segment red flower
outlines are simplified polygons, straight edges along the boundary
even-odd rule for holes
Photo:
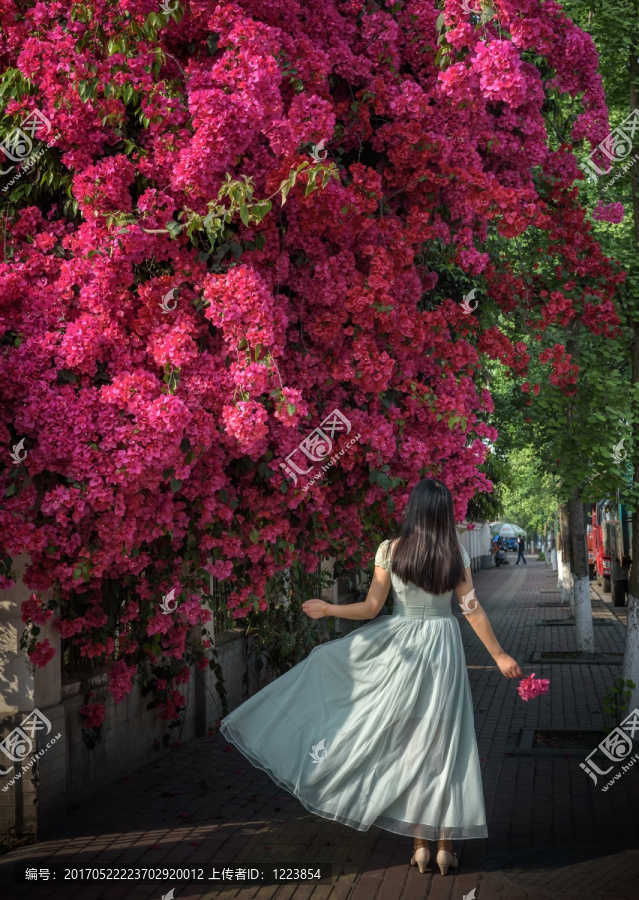
[[[45,625],[52,617],[53,611],[49,609],[45,609],[35,593],[31,593],[29,600],[23,601],[21,605],[21,620],[26,623],[31,622],[39,626]]]
[[[42,668],[54,657],[56,652],[54,648],[51,647],[49,639],[46,639],[42,642],[36,643],[34,649],[29,653],[29,657],[32,663],[38,668]]]
[[[130,692],[132,688],[133,678],[135,671],[135,667],[127,664],[124,660],[118,660],[113,665],[109,674],[109,689],[115,701],[119,702],[125,698]]]
[[[105,706],[99,703],[83,705],[79,710],[79,714],[84,717],[84,727],[88,729],[101,727],[105,714]]]
[[[545,679],[536,679],[533,672],[531,675],[521,679],[517,689],[519,694],[522,699],[527,701],[547,692],[549,688],[549,680]]]

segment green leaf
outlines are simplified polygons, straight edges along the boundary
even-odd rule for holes
[[[315,178],[316,180],[317,172],[313,170],[309,172],[307,184],[304,195],[305,197],[309,195],[316,187]]]
[[[241,203],[239,211],[240,211],[240,217],[244,225],[247,226],[249,225],[249,211],[247,206],[245,203]]]
[[[255,544],[259,541],[260,537],[259,532],[255,529],[254,529],[249,533],[249,537],[251,541]]]
[[[174,238],[178,236],[185,226],[174,220],[169,220],[166,225],[166,227],[171,237]]]
[[[269,481],[272,476],[274,472],[270,468],[266,462],[262,462],[258,467],[258,473],[263,477]]]
[[[293,171],[289,176],[289,178],[282,182],[280,186],[280,189],[282,197],[282,207],[285,203],[287,198],[290,191],[296,182],[297,172]]]
[[[185,438],[181,441],[180,446],[180,451],[184,454],[186,454],[191,448],[190,440],[187,438]]]
[[[58,370],[56,379],[58,384],[77,383],[77,379],[74,373],[68,370]]]
[[[268,200],[264,200],[257,203],[253,206],[251,212],[253,216],[258,222],[262,220],[270,211],[272,207],[272,203]]]
[[[170,476],[174,474],[174,467],[170,467],[166,469],[164,469],[162,474],[162,478],[165,479],[169,478]]]
[[[170,485],[171,490],[174,494],[181,488],[182,484],[182,480],[174,478],[171,478]]]

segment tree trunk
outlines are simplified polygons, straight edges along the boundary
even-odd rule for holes
[[[586,519],[584,513],[584,506],[579,490],[577,488],[568,503],[569,533],[570,537],[569,546],[570,568],[573,578],[572,607],[576,628],[576,645],[579,652],[594,653],[594,639],[588,563],[586,528]]]
[[[570,542],[569,533],[569,529],[568,506],[560,503],[559,508],[560,538],[561,544],[561,578],[560,585],[562,592],[561,603],[570,605],[570,607],[574,614],[572,595],[572,575],[570,565],[569,546]]]
[[[547,537],[547,525],[545,522],[544,527],[543,543],[544,555],[544,564],[546,567],[549,563],[549,559]]]
[[[631,711],[639,706],[639,510],[636,506],[632,513],[632,537],[631,558],[633,562],[630,568],[628,590],[628,608],[625,651],[622,677],[633,681],[636,687],[632,689],[628,710]],[[639,254],[639,161],[635,161],[631,168],[631,183],[633,207],[634,233],[636,253]],[[630,101],[631,109],[637,108],[639,101],[639,64],[636,59],[639,48],[631,48],[630,59]],[[634,333],[634,339],[631,346],[632,362],[632,381],[635,391],[639,384],[639,323],[634,315],[629,315],[630,323]],[[639,427],[635,418],[633,426],[633,440],[635,447],[639,436]],[[633,475],[635,489],[639,481],[639,462],[635,462]]]
[[[562,596],[563,594],[563,571],[564,573],[563,564],[562,543],[560,530],[557,533],[557,540],[556,545],[557,553],[556,557],[557,561],[557,587],[562,590]]]

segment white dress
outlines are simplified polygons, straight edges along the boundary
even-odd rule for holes
[[[307,658],[235,709],[221,723],[221,734],[313,813],[365,832],[373,825],[392,832],[429,840],[479,838],[487,836],[480,766],[475,735],[471,695],[459,625],[451,611],[452,591],[436,596],[391,576],[394,609],[392,616],[382,616],[341,637],[314,648]],[[391,572],[387,540],[380,545],[374,562]],[[463,547],[464,566],[471,564]]]

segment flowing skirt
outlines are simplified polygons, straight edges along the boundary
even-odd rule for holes
[[[382,616],[344,636],[314,648],[307,658],[232,711],[221,723],[221,734],[281,787],[293,794],[308,811],[365,832],[373,825],[392,832],[430,840],[480,838],[487,836],[481,776],[473,718],[472,700],[458,621],[451,615],[421,620],[395,616]]]

